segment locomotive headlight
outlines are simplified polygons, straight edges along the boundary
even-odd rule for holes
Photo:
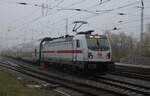
[[[94,35],[95,39],[98,39],[102,37],[98,36],[95,36]]]
[[[88,55],[88,59],[93,59],[93,56],[91,52],[89,52]]]
[[[89,36],[89,38],[94,38],[94,36]]]

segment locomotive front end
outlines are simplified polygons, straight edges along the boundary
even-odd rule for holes
[[[111,50],[110,46],[109,41],[106,36],[102,35],[88,35],[90,36],[86,36],[88,51],[88,60],[91,61],[108,62],[111,61]]]
[[[111,61],[111,47],[108,39],[107,36],[103,35],[86,35],[86,39],[88,51],[88,57],[87,55],[88,64],[88,68],[91,68],[98,71],[102,73],[103,72],[107,71],[108,67],[108,64],[109,66],[112,62]]]

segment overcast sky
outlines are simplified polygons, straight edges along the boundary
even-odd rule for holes
[[[73,26],[73,22],[79,20],[87,21],[88,23],[89,24],[83,26],[81,30],[85,30],[94,29],[96,33],[100,34],[101,33],[105,30],[109,30],[113,33],[125,32],[129,35],[133,35],[135,37],[139,37],[140,31],[141,1],[142,0],[101,0],[87,0],[0,0],[0,29],[1,27],[0,34],[0,39],[1,47],[8,47],[13,45],[14,46],[23,43],[24,41],[27,42],[31,41],[32,39],[36,39],[41,38],[46,36],[53,37],[60,36],[65,34],[65,31],[66,19],[68,19],[69,30],[68,32],[69,34],[73,34],[72,30]],[[146,24],[150,23],[150,0],[143,0],[145,9],[144,10],[144,26],[146,26]],[[115,27],[119,29],[115,31],[111,30]],[[76,9],[83,9],[81,10],[74,10]]]

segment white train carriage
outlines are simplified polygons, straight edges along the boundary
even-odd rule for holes
[[[110,63],[111,65],[111,50],[110,46],[109,41],[105,35],[94,35],[82,33],[78,33],[78,34],[73,37],[74,36],[68,36],[64,38],[60,38],[49,41],[43,45],[42,51],[43,61],[46,61],[52,63],[67,64],[79,67],[80,68],[91,69],[95,69],[95,68],[103,70],[105,70]]]
[[[52,39],[50,38],[45,37],[45,38],[34,41],[28,43],[22,44],[19,46],[18,45],[17,52],[17,58],[19,58],[27,61],[34,62],[38,62],[42,56],[40,56],[41,52],[40,46],[42,48],[43,45],[41,44],[45,44],[43,43]]]
[[[18,49],[18,57],[24,60],[34,62],[38,61],[39,57],[39,49],[41,40],[38,40],[36,41],[24,44]]]

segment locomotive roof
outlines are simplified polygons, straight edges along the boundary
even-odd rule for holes
[[[51,44],[53,42],[62,42],[67,41],[65,42],[70,41],[73,39],[73,36],[68,36],[66,37],[62,37],[54,38],[51,42],[50,40]]]

